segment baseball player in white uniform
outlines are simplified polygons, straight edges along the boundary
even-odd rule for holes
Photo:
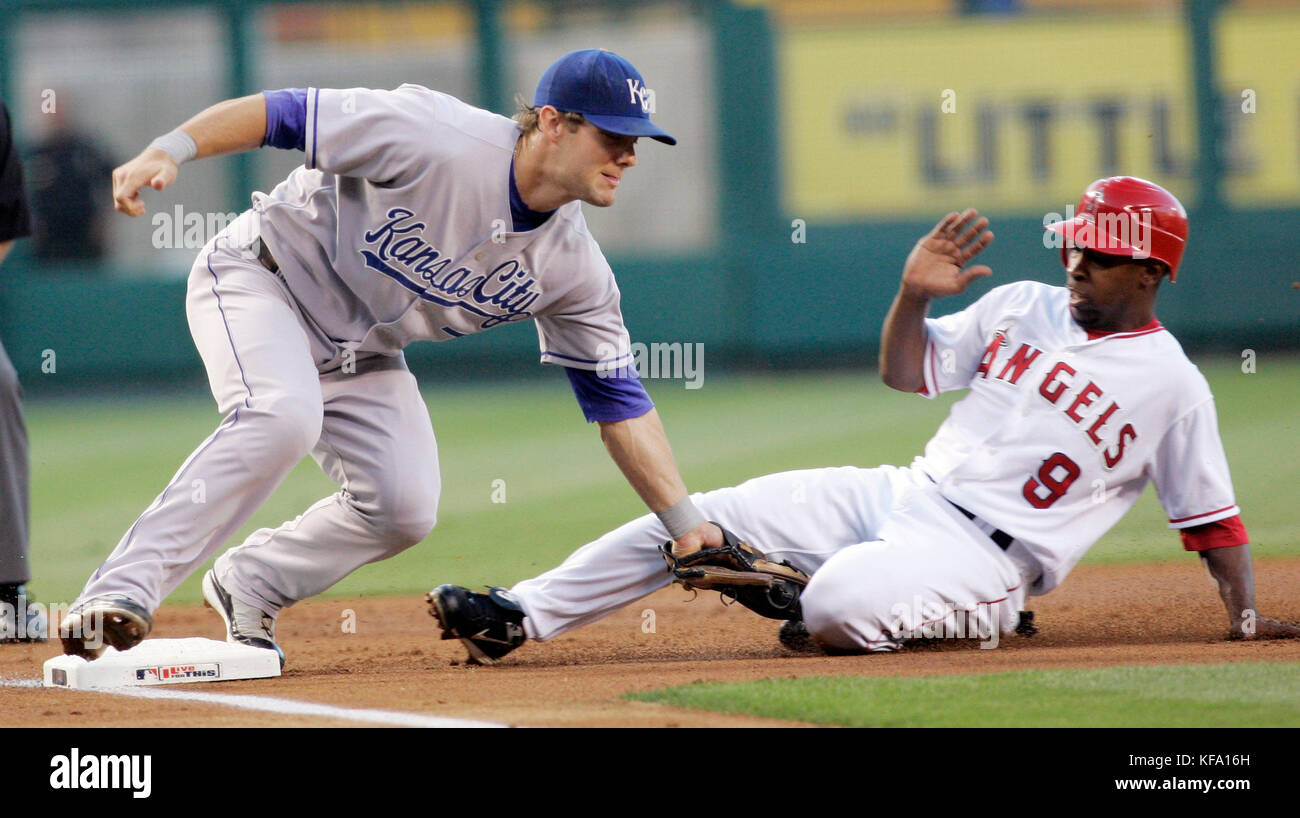
[[[198,114],[113,173],[117,209],[134,216],[145,212],[139,191],[170,185],[183,161],[264,146],[305,151],[305,162],[269,193],[254,193],[252,207],[202,249],[190,274],[186,314],[224,421],[192,454],[90,579],[60,628],[64,651],[95,658],[105,643],[127,650],[147,635],[160,602],[243,523],[302,458],[309,453],[341,489],[277,528],[259,530],[219,558],[203,582],[204,598],[225,620],[229,640],[276,650],[273,621],[282,608],[323,591],[363,564],[391,556],[426,538],[435,525],[440,487],[435,432],[401,349],[417,340],[445,341],[529,318],[537,324],[542,363],[563,365],[588,421],[598,422],[607,448],[636,491],[673,534],[697,545],[722,540],[688,496],[653,405],[635,374],[614,276],[585,223],[580,203],[609,207],[625,172],[635,165],[637,137],[676,142],[650,120],[645,83],[631,63],[609,51],[589,50],[568,53],[544,72],[531,105],[513,121],[423,87],[407,84],[393,91],[288,89],[227,101]]]
[[[1084,193],[1075,218],[1048,227],[1064,239],[1065,288],[1023,281],[997,287],[962,312],[927,319],[930,301],[963,292],[972,280],[992,273],[987,266],[966,267],[994,238],[975,211],[949,215],[913,248],[882,333],[881,374],[890,387],[931,397],[950,390],[969,389],[910,468],[827,468],[773,474],[695,497],[698,506],[768,555],[812,575],[801,597],[802,619],[782,626],[782,641],[793,647],[811,644],[833,651],[892,651],[916,636],[1008,633],[1016,628],[1027,596],[1047,593],[1059,584],[1088,549],[1130,509],[1150,480],[1186,549],[1197,551],[1218,583],[1234,636],[1297,636],[1300,628],[1256,615],[1248,538],[1236,504],[1208,384],[1153,312],[1162,278],[1176,278],[1187,233],[1187,214],[1171,193],[1143,179],[1117,177],[1098,180]],[[588,623],[670,583],[659,547],[671,535],[650,515],[616,529],[575,552],[563,564],[533,579],[482,596],[442,585],[429,595],[447,638],[460,638],[477,662],[495,661],[529,637],[543,641]],[[443,605],[451,595],[470,604]]]

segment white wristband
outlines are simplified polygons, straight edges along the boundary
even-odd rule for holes
[[[656,514],[674,540],[696,528],[707,521],[703,514],[694,504],[688,495],[670,507]]]
[[[187,133],[178,127],[171,132],[157,138],[148,147],[161,150],[168,154],[178,165],[195,158],[197,154],[197,146],[193,138]]]

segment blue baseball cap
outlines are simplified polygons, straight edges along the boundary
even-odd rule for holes
[[[676,145],[676,139],[650,121],[650,101],[652,97],[637,69],[628,61],[615,53],[601,49],[588,49],[568,53],[551,65],[543,74],[538,84],[533,103],[538,108],[549,104],[559,110],[580,113],[595,126],[611,133],[627,136],[648,137],[670,145]]]

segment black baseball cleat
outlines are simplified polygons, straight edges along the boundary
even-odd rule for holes
[[[1018,615],[1018,622],[1014,632],[1023,637],[1032,637],[1038,633],[1039,629],[1035,623],[1035,616],[1034,611],[1028,610],[1021,610]]]
[[[28,593],[24,584],[8,584],[0,584],[0,644],[46,642],[48,637],[49,627],[48,618],[43,607],[36,605]]]
[[[278,656],[281,669],[285,666],[285,654],[275,640],[275,616],[267,613],[234,597],[217,581],[214,571],[209,570],[203,578],[202,589],[205,606],[210,608],[220,615],[226,627],[228,642],[264,649],[274,650]]]
[[[799,653],[821,654],[825,652],[814,642],[803,620],[792,619],[782,622],[778,635],[780,643],[789,650]]]
[[[783,621],[779,630],[778,638],[781,644],[789,650],[799,653],[826,656],[844,656],[861,655],[869,652],[862,649],[849,649],[837,648],[824,645],[811,635],[804,621],[797,619]]]
[[[64,617],[58,628],[64,654],[77,655],[92,661],[102,655],[107,645],[124,652],[140,643],[152,629],[152,616],[147,610],[124,595],[110,594],[89,598],[74,605]]]
[[[524,643],[526,638],[522,622],[525,616],[523,609],[504,587],[492,587],[487,594],[476,593],[459,586],[443,584],[426,594],[431,613],[442,626],[442,639],[459,639],[469,652],[469,662],[473,664],[491,665]]]

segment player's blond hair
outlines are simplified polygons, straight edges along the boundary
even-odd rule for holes
[[[539,118],[541,107],[529,105],[520,98],[519,103],[519,109],[513,118],[522,134],[526,137],[539,129]],[[571,131],[576,129],[586,120],[582,114],[566,111],[559,111],[563,121],[567,123]]]

